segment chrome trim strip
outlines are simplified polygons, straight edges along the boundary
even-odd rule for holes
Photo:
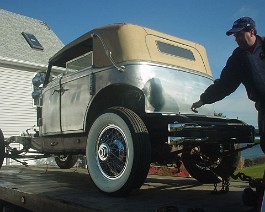
[[[199,129],[206,128],[210,128],[206,126],[206,127],[201,126],[194,123],[175,123],[173,124],[168,124],[168,132],[175,132],[182,131],[184,129],[190,129],[201,128]]]
[[[190,138],[186,137],[170,137],[169,135],[168,140],[168,142],[166,142],[170,145],[179,145],[185,142],[195,143],[200,142],[204,142],[208,140],[208,138],[198,138],[188,137]]]

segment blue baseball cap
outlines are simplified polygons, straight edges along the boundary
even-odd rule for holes
[[[246,30],[255,29],[256,25],[255,27],[255,21],[249,17],[243,17],[241,18],[240,18],[233,23],[232,29],[231,29],[225,33],[227,34],[225,35],[229,36],[233,34],[234,33],[238,32],[242,30]]]

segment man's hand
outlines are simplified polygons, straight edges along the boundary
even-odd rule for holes
[[[203,101],[201,100],[198,101],[192,104],[191,109],[193,112],[197,113],[199,112],[195,109],[202,107],[200,106],[204,105]]]

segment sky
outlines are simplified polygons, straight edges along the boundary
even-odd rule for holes
[[[62,41],[65,45],[76,38],[98,26],[114,23],[131,23],[151,28],[172,35],[199,43],[205,47],[207,52],[208,58],[214,79],[218,78],[222,69],[231,53],[237,47],[233,36],[226,36],[225,32],[231,28],[234,21],[239,18],[245,16],[252,17],[256,22],[258,34],[265,35],[265,17],[264,13],[265,7],[265,0],[224,0],[220,1],[210,0],[125,0],[52,0],[0,0],[0,8],[6,10],[46,22]],[[257,125],[257,113],[253,103],[247,97],[244,87],[240,86],[233,94],[221,101],[215,103],[215,112],[222,113],[228,118],[237,118],[256,127]]]

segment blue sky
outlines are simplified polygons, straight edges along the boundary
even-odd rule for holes
[[[96,27],[112,23],[128,22],[144,26],[173,35],[180,37],[202,44],[206,49],[214,79],[218,77],[226,61],[236,46],[233,36],[228,37],[224,34],[232,25],[233,21],[243,16],[251,16],[256,22],[259,35],[265,35],[265,15],[264,17],[265,4],[265,0],[224,0],[220,1],[210,0],[163,0],[135,0],[131,1],[119,0],[96,0],[94,1],[84,0],[0,0],[0,8],[23,15],[44,21],[49,25],[62,41],[65,44]],[[235,93],[223,100],[215,104],[215,108],[216,112],[220,112],[230,118],[238,118],[250,124],[256,126],[257,114],[252,103],[247,98],[244,88],[241,86]]]

